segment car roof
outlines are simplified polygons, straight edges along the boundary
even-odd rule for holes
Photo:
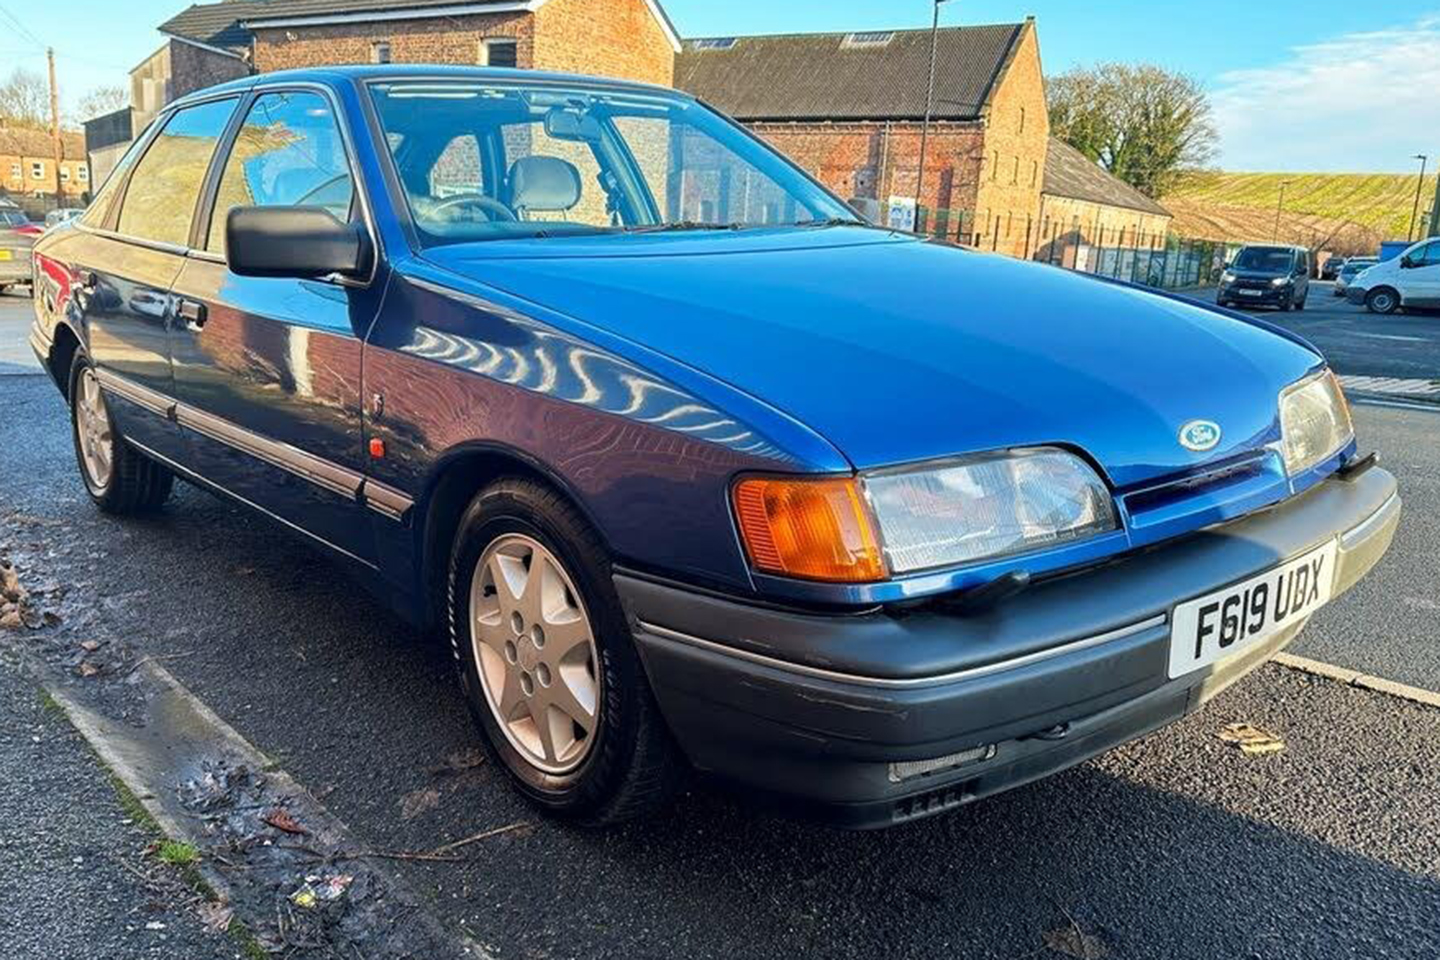
[[[168,108],[177,108],[224,93],[241,93],[273,86],[305,82],[332,85],[338,82],[363,83],[394,80],[445,80],[561,83],[611,89],[617,88],[664,94],[693,101],[692,96],[673,88],[636,81],[576,74],[519,69],[431,64],[369,64],[365,65],[340,65],[277,71],[242,78],[196,91],[174,102]]]

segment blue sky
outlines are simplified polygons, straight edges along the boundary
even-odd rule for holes
[[[953,0],[944,7],[943,22],[949,25],[1015,21],[1033,13],[1038,19],[1047,71],[1100,60],[1148,60],[1197,75],[1215,95],[1223,137],[1221,166],[1239,170],[1338,170],[1410,172],[1413,154],[1440,152],[1440,0],[1207,0],[1200,2],[1041,0]],[[0,75],[18,64],[43,71],[43,54],[6,16],[12,16],[40,41],[57,47],[63,99],[72,105],[87,88],[124,82],[126,71],[160,44],[155,26],[186,6],[184,0],[67,0],[58,4],[0,0]],[[684,35],[695,36],[794,31],[853,30],[929,25],[929,0],[663,0]]]

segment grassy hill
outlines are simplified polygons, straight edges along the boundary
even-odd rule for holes
[[[1275,230],[1275,218],[1283,181],[1291,181],[1285,189],[1280,228],[1280,240],[1348,252],[1374,249],[1382,239],[1403,239],[1409,231],[1417,177],[1393,174],[1325,174],[1205,173],[1192,176],[1161,201],[1176,214],[1175,231],[1184,236],[1240,240],[1269,240]],[[1422,216],[1434,200],[1435,178],[1427,177],[1421,204]]]

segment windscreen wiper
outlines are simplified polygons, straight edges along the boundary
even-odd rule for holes
[[[715,223],[691,221],[677,221],[670,223],[631,227],[627,227],[624,232],[634,234],[669,232],[702,231],[733,231],[745,229],[747,225],[742,223]]]

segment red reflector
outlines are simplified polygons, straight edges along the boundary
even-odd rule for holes
[[[386,451],[384,441],[378,438],[372,438],[369,442],[369,453],[372,458],[376,459],[380,459],[384,458]]]

